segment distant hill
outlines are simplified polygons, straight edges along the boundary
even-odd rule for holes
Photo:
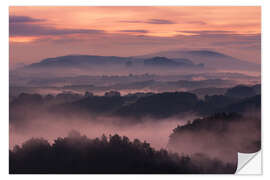
[[[221,88],[211,87],[208,87],[204,88],[200,88],[192,90],[191,93],[193,93],[197,95],[198,97],[203,98],[205,97],[203,96],[209,95],[207,96],[218,95],[224,95],[227,89],[228,88]]]
[[[48,112],[67,117],[76,115],[76,118],[95,115],[103,115],[111,117],[117,116],[118,117],[127,117],[124,122],[138,122],[144,118],[142,117],[153,117],[157,120],[178,115],[184,115],[187,113],[192,113],[202,116],[225,112],[234,112],[239,113],[253,111],[260,111],[261,107],[261,96],[259,95],[243,98],[239,98],[220,95],[205,96],[205,99],[199,99],[195,94],[187,92],[175,92],[153,93],[142,93],[122,96],[116,91],[111,91],[102,96],[97,96],[89,94],[84,96],[77,94],[65,92],[67,93],[56,94],[56,96],[48,95],[44,97],[38,94],[22,94],[14,98],[10,103],[10,122],[18,122],[20,123],[30,118],[36,118],[40,116],[40,114]]]
[[[147,67],[151,66],[153,67],[157,66],[162,67],[169,67],[167,66],[174,67],[178,66],[177,67],[181,66],[190,67],[196,66],[193,62],[188,59],[183,58],[173,59],[168,58],[164,57],[153,57],[145,59],[140,59],[129,57],[106,56],[101,56],[81,55],[70,55],[66,56],[62,56],[53,58],[49,58],[39,61],[41,62],[31,64],[25,67],[29,69],[44,68],[86,68],[92,66],[105,66],[107,65],[112,66],[112,65],[128,67],[139,65],[146,65]],[[199,66],[197,67],[202,67],[202,64]]]
[[[241,85],[237,85],[239,86],[236,86],[227,90],[227,92],[225,94],[226,96],[238,98],[244,98],[254,96],[256,95],[256,93],[254,89],[254,87],[252,87]]]
[[[76,67],[80,66],[97,65],[105,65],[110,64],[108,65],[115,64],[123,64],[127,62],[129,60],[131,60],[131,58],[118,57],[112,56],[100,56],[82,55],[70,55],[66,56],[63,56],[52,58],[45,59],[37,63],[34,63],[28,66],[28,67],[33,68],[52,67]]]
[[[180,50],[178,51],[167,51],[154,53],[140,56],[136,57],[139,58],[148,58],[158,56],[175,59],[180,58],[188,59],[192,61],[193,63],[198,64],[203,63],[206,67],[211,68],[223,69],[236,70],[236,69],[243,70],[253,70],[260,71],[260,66],[259,64],[243,61],[225,54],[214,51],[204,50]]]
[[[164,57],[156,56],[158,57],[154,57],[149,59],[144,60],[144,65],[155,66],[194,66],[193,62],[188,59],[179,59],[175,60]]]
[[[184,92],[173,92],[171,93],[164,93],[156,94],[149,96],[143,97],[139,99],[134,103],[126,106],[124,106],[117,111],[116,114],[122,116],[148,116],[163,117],[167,117],[180,113],[188,112],[192,112],[194,107],[198,102],[196,95],[190,93]]]
[[[217,112],[247,112],[253,110],[257,110],[261,108],[261,95],[257,95],[255,96],[246,98],[239,102],[231,104],[223,108],[217,110]]]
[[[204,70],[203,64],[195,64],[188,59],[183,58],[179,58],[175,59],[163,57],[153,57],[144,59],[131,57],[104,56],[81,55],[69,55],[65,56],[61,56],[52,58],[48,58],[36,63],[33,63],[17,69],[11,72],[13,80],[16,78],[18,79],[22,77],[56,77],[86,75],[112,75],[135,74],[143,74],[147,73],[151,74],[168,73],[180,72],[192,70],[197,69]],[[167,71],[172,70],[174,71]]]

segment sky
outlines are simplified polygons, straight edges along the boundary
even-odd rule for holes
[[[218,7],[213,6],[209,7],[205,6],[191,7],[176,6],[172,7],[168,6],[128,7],[93,7],[79,6],[71,7],[21,6],[11,6],[9,9],[9,43],[10,51],[9,53],[11,65],[26,64],[37,62],[45,58],[74,54],[105,55],[106,56],[134,56],[147,54],[161,51],[195,49],[202,49],[213,50],[233,56],[242,60],[256,63],[260,63],[261,53],[261,11],[260,7],[249,6],[243,7],[222,6]]]

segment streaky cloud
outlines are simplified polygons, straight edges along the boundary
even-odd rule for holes
[[[27,23],[42,22],[47,20],[44,19],[40,19],[34,18],[27,16],[9,16],[9,23]]]
[[[162,19],[150,19],[146,21],[134,20],[126,20],[120,21],[118,22],[129,23],[136,23],[151,24],[176,24],[176,23],[170,20]]]
[[[11,23],[9,26],[9,30],[10,36],[44,36],[48,35],[53,36],[65,35],[72,34],[101,34],[105,32],[103,30],[93,29],[69,29],[63,28],[65,29],[60,29],[48,26],[40,25],[36,24],[20,23]]]
[[[122,30],[119,32],[134,32],[137,33],[135,32],[140,33],[147,33],[150,31],[139,29],[135,29],[137,30]]]

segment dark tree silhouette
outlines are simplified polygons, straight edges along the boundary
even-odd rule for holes
[[[261,130],[261,121],[260,117],[259,112],[255,112],[248,115],[242,115],[235,113],[218,113],[211,116],[196,119],[191,122],[181,126],[177,126],[173,131],[169,138],[168,148],[172,150],[178,152],[193,153],[198,153],[203,152],[210,155],[220,158],[225,158],[237,162],[237,152],[248,153],[252,153],[256,152],[260,150]]]
[[[198,163],[198,158],[193,162],[191,158],[187,156],[179,156],[162,149],[158,151],[153,149],[147,142],[142,142],[137,139],[131,141],[126,137],[121,137],[116,134],[108,138],[104,135],[100,138],[90,139],[85,136],[81,136],[78,132],[74,131],[64,138],[57,138],[51,146],[45,139],[31,139],[25,142],[21,147],[15,146],[10,152],[10,166],[9,170],[11,174],[30,174],[51,173],[55,174],[64,173],[72,174],[85,173],[93,173],[97,174],[102,173],[106,174],[125,173],[152,173],[156,174],[181,173],[234,173],[235,169],[235,166],[231,164],[225,164],[220,161],[208,159],[202,162],[208,165]]]
[[[239,86],[236,86],[227,90],[227,92],[225,94],[226,96],[238,98],[244,98],[251,97],[256,95],[256,92],[254,88],[253,90],[253,87],[246,86],[242,85],[237,85]]]

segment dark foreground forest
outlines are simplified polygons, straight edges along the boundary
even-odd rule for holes
[[[236,169],[236,164],[224,163],[221,161],[215,159],[211,159],[203,154],[198,154],[191,156],[179,155],[162,149],[158,150],[153,149],[147,142],[142,142],[137,139],[131,141],[126,137],[121,137],[117,134],[109,137],[103,136],[100,138],[90,139],[73,130],[66,138],[57,138],[51,146],[48,141],[44,139],[31,139],[25,142],[21,147],[17,146],[10,152],[10,160],[9,169],[11,174],[23,174],[27,173],[36,174],[52,174],[60,174],[64,173],[73,174],[81,173],[85,174],[89,173],[100,174],[131,174],[139,173],[150,174],[165,174],[178,173],[185,174],[208,173],[234,173]]]

